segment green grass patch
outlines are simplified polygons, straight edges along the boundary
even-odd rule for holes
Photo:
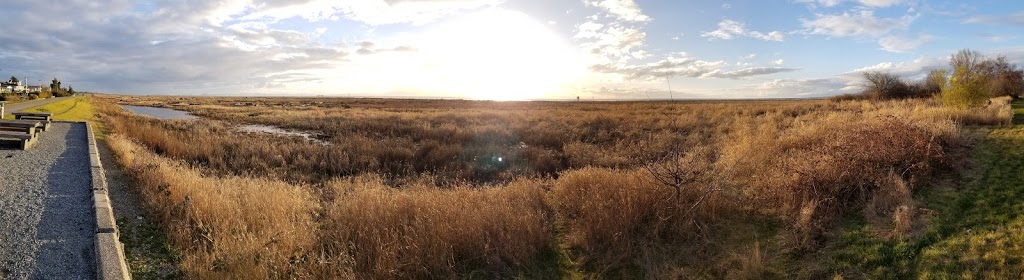
[[[88,96],[82,96],[68,99],[40,106],[35,107],[25,110],[25,112],[48,112],[53,114],[53,119],[61,121],[94,121],[94,110]]]
[[[120,239],[125,245],[125,253],[132,276],[136,279],[180,279],[184,276],[178,269],[176,264],[180,261],[180,257],[168,243],[166,233],[155,223],[144,221],[134,221],[122,218],[116,220],[120,231]]]
[[[924,207],[935,212],[925,236],[915,240],[903,241],[884,240],[870,233],[870,226],[858,221],[851,222],[832,247],[829,266],[845,276],[857,278],[905,279],[910,278],[945,279],[1015,279],[1024,274],[1024,101],[1018,100],[1012,103],[1015,113],[1013,126],[978,130],[984,137],[976,147],[971,158],[971,167],[962,177],[958,186],[952,188],[926,190],[918,197]]]

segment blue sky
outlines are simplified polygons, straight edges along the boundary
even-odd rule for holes
[[[0,35],[0,74],[27,78],[30,83],[41,83],[55,76],[79,90],[135,94],[225,95],[313,95],[464,98],[505,100],[586,98],[607,99],[667,98],[670,85],[676,98],[790,98],[826,96],[858,91],[862,71],[889,71],[914,80],[933,69],[946,67],[948,55],[966,47],[991,55],[1003,54],[1013,63],[1024,64],[1024,4],[1019,1],[833,0],[749,1],[592,0],[268,0],[102,1],[10,0],[0,12],[0,24],[9,28]]]

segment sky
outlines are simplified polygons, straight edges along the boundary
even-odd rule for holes
[[[1013,63],[1024,64],[1024,1],[832,0],[746,1],[602,0],[165,0],[148,1],[112,0],[4,0],[0,14],[0,75],[18,77],[32,84],[46,84],[55,77],[79,91],[127,94],[168,95],[338,96],[445,98],[504,100],[571,99],[652,99],[813,98],[860,91],[862,71],[884,71],[917,80],[930,70],[948,67],[948,56],[960,49],[970,48],[992,56],[1004,55]]]

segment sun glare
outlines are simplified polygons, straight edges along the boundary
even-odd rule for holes
[[[581,76],[584,70],[576,52],[547,26],[520,12],[501,10],[488,10],[461,18],[438,27],[424,37],[422,54],[426,60],[426,71],[431,79],[425,82],[424,89],[474,99],[497,100],[526,100],[543,98],[559,91]]]

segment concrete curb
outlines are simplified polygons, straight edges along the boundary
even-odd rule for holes
[[[123,246],[119,240],[119,233],[113,213],[107,190],[107,185],[95,138],[91,124],[86,122],[91,174],[91,183],[93,194],[96,223],[95,249],[96,255],[96,278],[101,280],[114,279],[131,279],[123,250]]]

